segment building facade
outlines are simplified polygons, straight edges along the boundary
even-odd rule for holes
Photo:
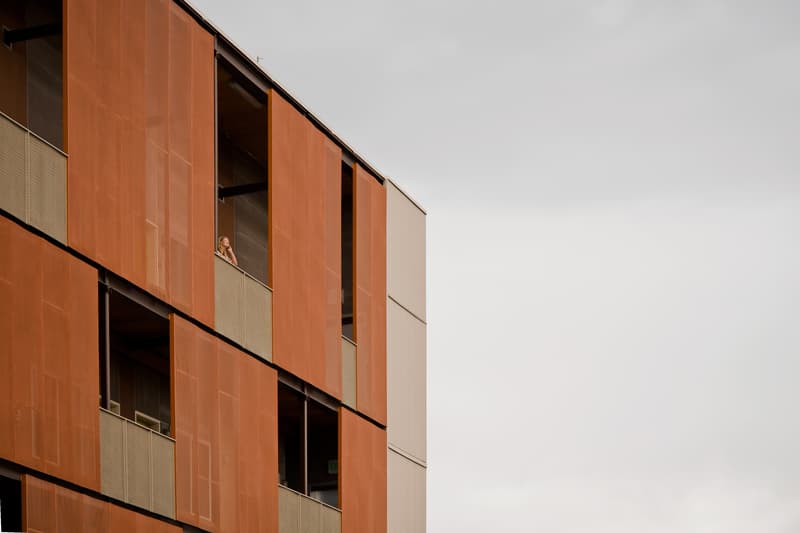
[[[380,174],[189,5],[175,0],[8,0],[0,8],[0,340],[0,530],[57,533],[81,531],[145,532],[414,533],[425,532],[426,442],[426,372],[425,212],[393,182]]]

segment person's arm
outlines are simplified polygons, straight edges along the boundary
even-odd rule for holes
[[[233,265],[238,266],[238,262],[234,252],[231,246],[228,246],[227,251],[228,256],[230,261]]]

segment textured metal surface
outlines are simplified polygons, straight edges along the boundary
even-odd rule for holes
[[[425,533],[426,517],[426,473],[425,468],[394,452],[389,449],[387,470],[388,478],[388,533]]]
[[[24,530],[33,533],[73,533],[77,532],[94,533],[116,532],[133,533],[182,533],[182,528],[108,502],[97,499],[39,479],[25,474],[22,479],[23,483]]]
[[[0,208],[10,213],[21,220],[25,220],[26,210],[26,178],[27,142],[28,134],[25,130],[0,114],[0,191]]]
[[[34,136],[30,136],[28,144],[28,170],[27,221],[34,226],[61,242],[66,243],[67,234],[66,221],[66,158],[58,151]]]
[[[244,346],[268,361],[272,361],[272,295],[269,289],[260,283],[245,275],[243,283]]]
[[[341,342],[342,348],[342,402],[346,405],[354,409],[356,408],[357,375],[356,346],[348,340],[343,338]]]
[[[359,533],[368,531],[372,533],[387,533],[387,444],[385,431],[346,409],[340,409],[340,432],[341,446],[340,475],[342,518],[342,533]]]
[[[424,321],[426,317],[426,215],[398,189],[388,181],[386,185],[387,197],[387,289],[389,295],[418,317]]]
[[[244,311],[243,296],[244,274],[239,270],[218,256],[214,256],[215,278],[215,329],[231,339],[242,344],[244,339]]]
[[[177,519],[208,531],[273,532],[278,530],[277,456],[277,373],[265,364],[210,335],[188,322],[172,315],[172,351],[174,364],[176,440],[176,479]]]
[[[206,324],[213,325],[214,313],[213,257],[214,241],[214,76],[214,39],[175,3],[166,0],[126,1],[72,0],[66,3],[66,100],[68,168],[68,243],[74,248]]]
[[[279,515],[279,533],[341,533],[341,511],[335,509],[285,487],[278,485]]]
[[[126,453],[124,459],[126,471],[126,502],[147,509],[152,509],[152,454],[150,448],[150,431],[135,424],[126,423]]]
[[[155,433],[151,432],[152,476],[152,511],[171,518],[175,518],[175,446],[174,442]]]
[[[97,407],[99,386],[98,345],[97,271],[5,218],[0,217],[0,249],[14,252],[0,254],[0,354],[0,420],[8,421],[0,435],[0,457],[94,490],[100,489],[99,426]]]
[[[382,185],[370,174],[357,164],[354,169],[355,253],[355,340],[357,344],[357,409],[382,423],[386,423],[386,210],[386,192]]]
[[[100,415],[100,446],[101,468],[101,493],[120,500],[125,500],[125,424],[124,420],[101,410]]]
[[[426,325],[391,299],[388,303],[387,359],[388,427],[388,442],[421,461],[426,461]]]
[[[341,398],[341,264],[340,253],[341,225],[341,151],[282,97],[271,90],[269,98],[269,199],[271,218],[272,263],[271,267],[274,311],[274,342],[273,359],[275,363],[337,398]]]

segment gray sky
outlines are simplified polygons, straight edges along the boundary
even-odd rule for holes
[[[268,71],[371,162],[411,192],[428,209],[429,413],[428,532],[669,533],[795,533],[800,530],[800,185],[800,7],[799,1],[494,1],[297,1],[194,0],[194,4],[251,54],[261,56]]]

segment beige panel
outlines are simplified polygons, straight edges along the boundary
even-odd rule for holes
[[[424,462],[426,458],[426,325],[390,299],[387,305],[387,377],[388,415],[387,438],[390,444]]]
[[[391,183],[386,181],[387,195],[387,293],[421,319],[426,321],[426,251],[425,214]]]
[[[66,243],[66,160],[65,156],[44,142],[33,136],[29,137],[29,167],[28,222],[62,243]]]
[[[426,515],[426,469],[389,449],[387,465],[387,495],[388,533],[425,533]]]
[[[319,503],[308,498],[302,497],[300,504],[300,533],[319,533],[320,529],[320,514],[322,505]]]
[[[330,507],[322,506],[320,510],[320,533],[341,533],[341,512]]]
[[[171,518],[175,518],[175,445],[174,441],[151,431],[152,462],[153,470],[152,478],[153,482],[152,492],[153,496],[153,504],[152,511]]]
[[[262,284],[248,276],[244,275],[243,297],[244,305],[244,346],[268,361],[272,361],[272,295],[270,290]]]
[[[0,114],[0,192],[0,208],[10,213],[21,220],[25,220],[26,202],[25,188],[26,178],[26,151],[27,135],[26,131]]]
[[[127,455],[126,459],[127,475],[127,502],[137,506],[149,509],[151,505],[152,464],[151,466],[150,431],[132,423],[126,423],[127,439]]]
[[[300,533],[300,495],[284,487],[279,486],[278,494],[279,502],[279,533]]]
[[[243,345],[243,290],[244,276],[242,272],[219,257],[215,255],[215,329],[222,334]]]
[[[110,413],[100,410],[100,426],[101,489],[102,493],[116,499],[124,500],[124,458],[125,454],[124,427],[124,420]]]
[[[342,389],[343,393],[342,400],[344,404],[354,409],[356,408],[356,346],[348,339],[342,336]]]

